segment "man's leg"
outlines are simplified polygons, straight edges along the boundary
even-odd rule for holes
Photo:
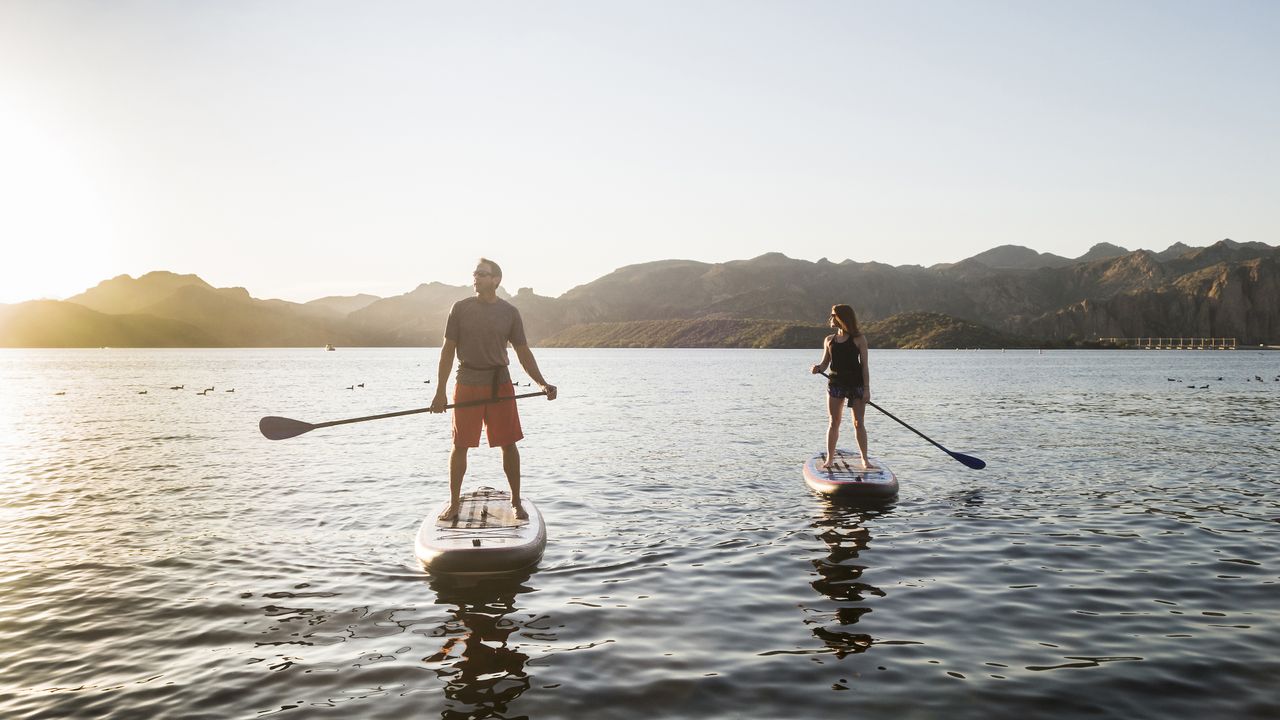
[[[484,406],[454,408],[451,424],[453,444],[450,456],[450,507],[440,516],[440,520],[452,520],[458,513],[461,488],[467,468],[467,455],[468,449],[479,445],[484,415]],[[487,395],[488,386],[456,385],[454,389],[454,403],[463,402]]]
[[[459,509],[461,488],[467,467],[467,459],[468,447],[454,445],[450,455],[450,504],[446,511],[439,516],[439,520],[452,520],[457,516]]]
[[[518,446],[514,443],[502,446],[503,458],[503,467],[511,489],[512,504],[518,519],[527,519],[528,515],[522,507],[520,489],[520,457]]]

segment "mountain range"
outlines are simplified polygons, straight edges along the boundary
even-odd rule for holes
[[[520,309],[532,344],[549,346],[730,347],[811,347],[822,334],[831,304],[852,304],[875,347],[1007,347],[1079,343],[1103,337],[1179,336],[1233,337],[1243,344],[1275,344],[1280,337],[1280,247],[1222,240],[1204,248],[1176,244],[1159,253],[1100,243],[1074,260],[1012,244],[994,248],[956,263],[929,266],[798,260],[779,253],[722,263],[664,260],[627,266],[551,299],[521,287],[514,296],[499,292]],[[325,297],[305,303],[253,298],[245,288],[215,288],[195,275],[156,271],[135,278],[121,274],[64,301],[43,300],[0,306],[0,347],[197,347],[438,346],[451,303],[473,294],[470,287],[428,282],[405,294],[386,298],[367,295]]]

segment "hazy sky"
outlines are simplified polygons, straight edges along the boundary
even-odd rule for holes
[[[244,285],[254,296],[304,300],[331,294],[399,294],[432,279],[463,285],[478,254],[502,262],[509,291],[525,285],[552,297],[624,265],[671,257],[720,262],[778,250],[796,258],[927,264],[955,261],[1006,242],[1073,257],[1099,242],[1160,250],[1177,241],[1202,246],[1223,238],[1280,243],[1280,2],[1073,0],[819,2],[746,0],[430,2],[0,0],[0,302],[69,296],[114,275],[160,269],[196,273],[217,286]]]

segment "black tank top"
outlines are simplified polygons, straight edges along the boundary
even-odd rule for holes
[[[831,382],[842,387],[863,387],[863,379],[860,355],[858,346],[851,336],[843,342],[837,342],[833,339],[830,345],[832,358],[830,368]]]

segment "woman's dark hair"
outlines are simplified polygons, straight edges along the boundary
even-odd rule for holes
[[[857,322],[856,316],[853,310],[849,305],[843,304],[839,304],[832,307],[832,316],[836,318],[837,324],[851,337],[856,337],[861,334]]]

